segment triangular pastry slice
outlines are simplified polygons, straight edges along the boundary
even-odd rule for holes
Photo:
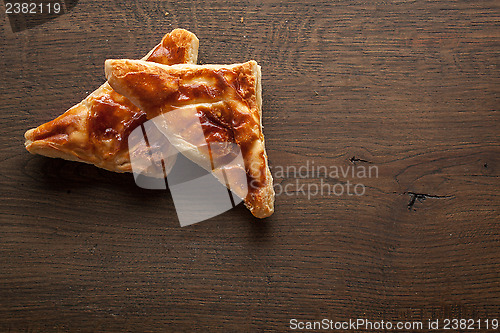
[[[114,91],[110,85],[106,82],[82,101],[57,118],[36,128],[28,130],[25,134],[25,147],[31,153],[89,163],[108,170],[118,172],[132,172],[127,139],[131,131],[146,121],[146,114],[126,98]],[[192,33],[183,29],[176,29],[164,36],[161,42],[142,59],[168,65],[182,63],[196,63],[199,43],[198,38]],[[142,154],[147,152],[136,149],[135,153]]]
[[[105,64],[106,79],[114,89],[145,111],[148,119],[155,119],[172,111],[176,111],[174,118],[180,123],[167,125],[175,127],[176,137],[169,141],[175,146],[197,146],[197,138],[193,138],[191,121],[184,119],[185,111],[194,110],[194,115],[198,118],[204,133],[204,140],[210,145],[217,142],[235,143],[239,146],[243,158],[248,190],[244,202],[255,217],[263,218],[272,214],[274,210],[274,196],[273,181],[268,165],[261,119],[261,75],[260,66],[254,61],[230,65],[178,65],[166,66],[139,60],[107,60]],[[201,150],[191,149],[185,156],[202,165],[210,158]],[[183,121],[186,128],[181,127]]]

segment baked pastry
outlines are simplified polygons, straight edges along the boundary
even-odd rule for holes
[[[36,128],[28,130],[25,134],[25,147],[31,153],[89,163],[108,170],[118,172],[132,172],[127,138],[131,131],[146,121],[146,114],[126,98],[113,90],[110,85],[106,82],[82,101],[55,119]],[[168,65],[180,63],[196,63],[199,43],[198,38],[191,32],[181,29],[176,29],[164,36],[161,42],[146,55],[143,59]],[[146,154],[145,150],[139,147],[132,152],[139,155]]]
[[[261,218],[271,215],[274,210],[274,196],[273,181],[268,165],[261,119],[261,67],[254,61],[230,65],[199,65],[185,64],[166,66],[139,60],[107,60],[105,64],[106,77],[110,85],[119,93],[125,96],[146,113],[147,118],[155,120],[175,111],[176,116],[165,120],[162,130],[174,146],[187,157],[207,169],[207,161],[221,159],[235,152],[230,148],[219,154],[209,150],[197,149],[205,142],[209,145],[217,143],[235,143],[240,150],[243,158],[248,191],[243,200],[254,216]],[[204,132],[202,140],[192,133],[192,116],[196,117]],[[162,125],[162,121],[156,123]]]

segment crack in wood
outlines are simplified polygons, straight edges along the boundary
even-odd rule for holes
[[[356,164],[356,162],[360,162],[372,164],[373,162],[363,159],[359,158],[357,158],[354,156],[352,156],[349,160],[351,163]]]
[[[412,210],[417,200],[419,201],[417,202],[422,202],[426,199],[441,199],[454,198],[454,196],[450,195],[434,195],[423,193],[419,193],[408,191],[409,192],[404,192],[404,194],[408,194],[410,196],[410,200],[407,205],[408,209],[408,210]]]

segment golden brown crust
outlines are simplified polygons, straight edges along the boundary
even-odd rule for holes
[[[127,99],[113,90],[108,83],[105,83],[81,102],[57,118],[36,128],[28,130],[25,134],[26,141],[25,146],[31,153],[89,163],[108,170],[118,172],[132,172],[127,143],[128,134],[136,127],[146,121],[146,114]],[[181,63],[196,63],[199,42],[196,36],[190,32],[182,29],[176,29],[164,36],[160,43],[147,54],[143,59],[160,62],[167,65]]]
[[[203,129],[206,142],[235,142],[240,147],[244,160],[248,186],[248,193],[244,200],[246,205],[256,217],[262,218],[271,215],[274,210],[274,194],[272,177],[268,167],[261,122],[261,101],[260,68],[255,61],[231,65],[206,65],[202,66],[189,64],[166,66],[144,61],[128,60],[107,60],[105,66],[106,76],[110,84],[116,91],[126,96],[146,113],[149,120],[161,114],[187,106],[195,108]],[[184,135],[190,135],[187,130]]]
[[[149,61],[167,65],[187,63],[196,63],[197,61],[199,41],[197,37],[192,33],[183,29],[175,29],[164,37],[161,42],[142,59]]]

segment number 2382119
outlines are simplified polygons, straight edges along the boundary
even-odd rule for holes
[[[38,3],[32,2],[28,3],[10,2],[6,2],[5,5],[6,9],[5,13],[8,14],[58,14],[60,13],[62,8],[60,3]]]

